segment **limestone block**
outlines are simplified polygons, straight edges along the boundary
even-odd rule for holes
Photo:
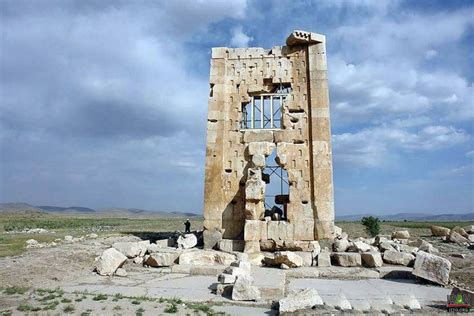
[[[246,143],[259,142],[269,142],[273,143],[273,131],[259,130],[254,131],[250,130],[246,130],[245,132],[244,130],[244,142]]]
[[[144,263],[149,266],[154,267],[163,267],[172,266],[178,258],[180,254],[178,253],[180,252],[167,252],[165,253],[153,253],[148,256],[146,261]]]
[[[394,264],[399,265],[408,266],[412,265],[415,259],[415,257],[411,254],[402,252],[394,251],[385,251],[383,257],[383,261],[390,264]]]
[[[336,252],[344,252],[349,248],[350,244],[350,242],[346,239],[336,239],[333,244],[333,250]]]
[[[293,239],[296,240],[314,240],[314,222],[309,220],[304,220],[306,221],[295,221],[293,222],[294,228],[294,234]]]
[[[127,259],[127,257],[115,248],[110,248],[105,250],[99,258],[96,265],[96,271],[101,275],[111,275],[115,273],[115,271],[123,265]]]
[[[218,276],[218,282],[222,284],[233,284],[235,281],[237,276],[223,273]]]
[[[463,228],[466,233],[470,234],[474,234],[474,225],[469,225]]]
[[[142,247],[137,243],[139,242],[116,242],[111,246],[129,258],[133,258],[137,256],[139,256],[142,251]]]
[[[468,238],[468,233],[462,228],[458,226],[456,226],[450,230],[452,231],[450,232],[455,232],[459,234],[465,238]]]
[[[220,295],[226,297],[231,297],[233,288],[233,284],[217,284],[216,293],[218,295]]]
[[[264,206],[264,202],[262,201],[255,202],[247,201],[245,205],[245,215],[246,219],[253,220],[262,219],[263,216],[265,211]]]
[[[460,234],[453,230],[451,230],[451,231],[448,237],[447,236],[448,241],[462,245],[469,242],[469,239],[468,239],[464,237]]]
[[[253,283],[253,278],[248,275],[242,275],[238,276],[233,288],[232,295],[232,300],[239,301],[255,301],[260,300],[260,292],[257,287],[252,285]]]
[[[303,262],[303,266],[308,267],[315,265],[317,258],[318,253],[309,252],[305,251],[294,251],[295,254],[302,258]]]
[[[248,275],[249,273],[249,271],[245,269],[238,267],[232,266],[228,266],[230,267],[225,268],[223,272],[225,274],[233,275],[233,276]]]
[[[416,247],[421,251],[423,251],[429,253],[438,253],[439,251],[430,243],[424,240],[420,239],[417,239],[413,241],[410,241],[408,245],[411,246]]]
[[[275,144],[272,142],[253,142],[248,145],[248,151],[250,155],[260,155],[269,156],[275,148]]]
[[[242,240],[223,239],[219,242],[218,246],[219,250],[229,252],[237,251],[240,252],[244,250],[245,242]]]
[[[276,244],[274,240],[261,240],[260,243],[260,247],[261,251],[269,251],[271,252],[275,250]]]
[[[248,256],[248,261],[252,264],[250,265],[261,266],[263,265],[263,261],[265,256],[260,252],[256,252],[252,253],[249,253]]]
[[[334,226],[334,233],[335,237],[340,237],[342,234],[342,228],[338,227],[339,226]]]
[[[231,263],[231,267],[237,267],[241,269],[247,273],[250,273],[251,271],[251,264],[249,261],[245,260],[238,260]]]
[[[449,280],[449,275],[451,268],[451,262],[444,258],[421,251],[416,254],[417,255],[412,273],[417,276],[439,284],[446,285]]]
[[[266,163],[265,156],[262,154],[256,154],[252,156],[252,163],[255,168],[265,168]]]
[[[294,229],[293,224],[285,221],[279,221],[278,224],[278,239],[283,240],[292,240],[294,235]]]
[[[263,221],[257,220],[247,220],[245,221],[244,232],[244,240],[247,241],[258,241],[261,239],[260,235],[261,231],[261,222]]]
[[[331,259],[330,254],[328,251],[324,251],[322,250],[319,254],[317,258],[317,263],[318,267],[330,267],[331,265]]]
[[[333,253],[333,256],[337,265],[347,267],[354,267],[361,266],[361,255],[358,253]]]
[[[392,242],[384,241],[379,244],[379,248],[382,252],[387,251],[396,251],[396,250],[393,245],[395,245]]]
[[[382,267],[383,263],[382,257],[380,252],[362,252],[361,255],[363,266],[371,268],[378,267]]]
[[[247,180],[246,183],[245,194],[247,202],[248,201],[260,201],[264,200],[265,194],[265,182],[261,180]]]
[[[432,226],[431,227],[431,232],[433,236],[437,236],[441,237],[445,236],[449,236],[450,230],[451,229],[439,226],[434,225]]]
[[[402,230],[404,231],[396,231],[392,233],[391,238],[394,239],[409,239],[410,237],[410,235],[408,231],[406,230]]]
[[[267,222],[267,239],[275,240],[275,241],[279,239],[279,222],[277,221],[271,221]]]
[[[290,268],[294,268],[303,266],[303,260],[301,257],[294,253],[289,251],[284,251],[280,252],[276,252],[275,255],[274,259],[275,265],[279,266],[279,265],[283,263],[290,267]]]
[[[356,252],[366,252],[372,250],[371,246],[362,241],[355,241],[351,243],[352,244],[348,247],[347,251]]]
[[[245,245],[244,252],[247,253],[255,253],[260,252],[260,242],[258,241],[245,241]]]
[[[307,288],[305,289],[298,289],[290,290],[287,296],[279,301],[279,312],[282,313],[290,312],[294,312],[300,309],[308,309],[314,306],[319,305],[324,305],[323,301],[316,290],[312,288]]]
[[[229,265],[236,260],[236,255],[228,253],[212,250],[203,250],[194,249],[188,250],[183,252],[179,257],[179,264],[205,265],[213,265],[218,264],[225,265]]]

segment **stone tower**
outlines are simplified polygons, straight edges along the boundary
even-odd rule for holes
[[[214,248],[223,237],[221,243],[240,245],[247,252],[257,252],[263,250],[303,248],[312,241],[332,237],[334,232],[334,207],[331,139],[325,39],[325,35],[302,31],[295,31],[286,39],[286,46],[276,46],[271,49],[213,47],[210,74],[210,91],[208,109],[204,215],[204,248]]]

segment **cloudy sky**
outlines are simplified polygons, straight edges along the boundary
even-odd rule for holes
[[[177,211],[202,212],[206,121],[210,50],[214,46],[242,47],[283,45],[292,29],[302,29],[327,35],[334,160],[336,214],[414,212],[451,213],[473,211],[474,55],[474,1],[383,1],[379,0],[267,1],[70,1],[0,0],[0,201],[66,206],[77,205],[99,208],[115,206]]]

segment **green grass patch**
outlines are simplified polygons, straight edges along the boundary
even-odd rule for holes
[[[47,311],[48,310],[55,310],[56,308],[60,303],[59,301],[49,301],[45,303],[42,303],[46,305],[43,308],[43,310]]]
[[[20,294],[21,295],[27,292],[28,290],[28,288],[27,287],[23,287],[11,286],[13,287],[8,287],[4,289],[3,293],[7,295],[11,295]]]
[[[132,299],[131,304],[136,305],[140,305],[141,303],[141,301],[139,300],[135,300],[137,299],[133,300]]]
[[[64,307],[63,312],[67,313],[71,313],[75,311],[75,309],[73,305],[66,305],[68,306]]]
[[[94,299],[92,300],[96,301],[100,301],[107,300],[108,298],[108,296],[103,294],[98,294],[92,298]]]
[[[167,307],[164,311],[164,312],[169,313],[177,313],[178,309],[177,305],[174,303],[172,303],[167,306]]]
[[[63,298],[61,301],[61,303],[71,303],[72,301],[72,300],[67,298]]]
[[[23,303],[21,304],[17,307],[18,312],[19,311],[24,312],[31,311],[33,307],[32,305],[24,303]]]
[[[425,228],[429,229],[433,225],[445,227],[450,229],[456,226],[458,226],[462,227],[470,225],[474,225],[474,222],[412,222],[406,221],[408,222],[385,222],[385,224],[390,225],[395,227],[410,228],[415,228],[413,229],[420,228]]]
[[[146,310],[142,307],[141,306],[138,310],[137,308],[136,314],[135,312],[136,316],[142,316],[145,311]]]

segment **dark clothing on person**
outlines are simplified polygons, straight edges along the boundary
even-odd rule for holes
[[[185,233],[190,233],[190,230],[191,224],[189,220],[188,220],[184,223],[185,227]]]

